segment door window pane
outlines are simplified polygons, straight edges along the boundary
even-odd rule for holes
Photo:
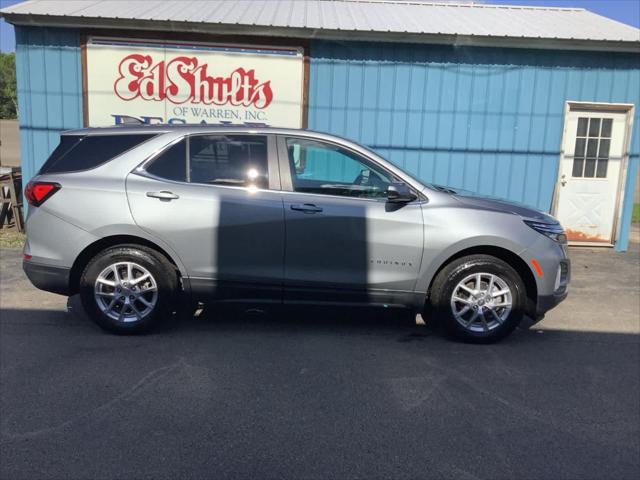
[[[347,150],[334,145],[310,140],[294,138],[288,138],[286,142],[291,169],[294,191],[301,192],[364,198],[386,198],[389,184],[394,181],[394,177],[383,169],[376,166],[364,158]]]
[[[604,119],[602,120],[602,124],[601,137],[605,138],[609,138],[611,137],[612,125],[612,120],[613,119],[609,118],[608,119]]]
[[[189,181],[193,183],[201,183],[234,186],[268,188],[267,138],[263,136],[249,135],[194,135],[189,138]]]
[[[595,175],[595,171],[596,159],[594,158],[587,158],[585,163],[584,176],[585,177],[594,177]]]
[[[580,117],[578,120],[577,136],[579,136],[586,137],[587,135],[588,118],[584,117]]]
[[[600,119],[598,118],[592,118],[590,119],[589,128],[589,137],[598,137],[600,132]]]
[[[596,176],[598,178],[606,178],[607,174],[608,159],[598,159],[597,165]]]
[[[582,177],[584,165],[584,159],[582,158],[574,158],[573,164],[572,175],[574,177]]]
[[[596,172],[596,177],[601,178],[606,178],[607,168],[609,156],[610,144],[610,139],[601,139],[600,141],[598,158]]]
[[[146,169],[148,173],[161,178],[176,181],[186,182],[186,141],[182,140],[173,145],[159,155]]]
[[[609,158],[610,140],[608,139],[602,139],[600,141],[598,158]]]

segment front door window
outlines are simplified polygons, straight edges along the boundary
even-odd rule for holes
[[[299,192],[362,198],[386,198],[388,186],[394,181],[393,176],[383,169],[372,164],[366,159],[348,150],[331,144],[298,138],[287,138],[286,143],[292,175],[293,190]]]

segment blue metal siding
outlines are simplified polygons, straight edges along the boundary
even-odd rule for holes
[[[313,41],[310,48],[309,128],[341,135],[369,146],[390,160],[426,181],[502,197],[534,206],[547,212],[550,208],[559,165],[565,101],[613,102],[640,105],[640,59],[630,54],[460,47],[419,45]],[[636,109],[620,237],[617,249],[626,249],[633,191],[640,147],[638,115],[640,111]]]
[[[640,59],[630,54],[479,48],[466,47],[312,41],[310,49],[309,127],[342,135],[369,146],[423,180],[507,198],[549,210],[557,174],[565,104],[567,100],[640,104]],[[79,32],[74,30],[17,26],[16,34],[18,95],[20,111],[20,136],[24,179],[31,178],[57,144],[60,131],[82,127],[82,92]],[[636,107],[618,249],[626,249],[640,149],[640,110]]]
[[[33,176],[59,142],[59,133],[64,130],[82,127],[83,120],[82,103],[82,87],[80,61],[80,39],[77,31],[59,29],[16,26],[16,59],[22,172],[25,182]]]

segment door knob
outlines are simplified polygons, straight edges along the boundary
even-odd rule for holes
[[[290,206],[291,210],[300,211],[304,213],[318,213],[323,211],[323,209],[313,204],[293,204],[291,205]]]
[[[174,192],[166,191],[162,191],[158,192],[147,192],[146,197],[157,198],[164,201],[168,201],[176,199],[180,198],[179,197],[179,195],[172,193]]]

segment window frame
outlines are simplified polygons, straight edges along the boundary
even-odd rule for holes
[[[611,116],[607,116],[607,111],[601,111],[594,115],[586,114],[582,116],[578,116],[575,133],[573,136],[573,149],[571,175],[571,180],[606,180],[609,172],[609,163],[611,159],[610,149],[613,132],[613,124],[614,120]],[[606,158],[601,156],[601,145],[603,141],[609,142]],[[599,120],[598,129],[595,136],[591,135],[591,126],[593,120]],[[595,153],[593,157],[588,155],[589,142],[596,141]],[[604,159],[605,163],[605,176],[598,176],[598,167]],[[587,171],[587,160],[593,160],[593,175],[586,175]],[[583,150],[581,155],[577,155],[577,148],[579,140],[584,140],[584,145]],[[606,121],[610,121],[609,133],[608,137],[603,136],[604,125]],[[580,133],[580,120],[586,120],[586,125],[584,135]],[[580,175],[575,175],[576,164],[577,159],[581,161]]]
[[[293,173],[291,168],[288,150],[286,143],[287,139],[299,139],[305,141],[312,141],[321,144],[337,147],[352,154],[356,157],[362,159],[364,163],[370,163],[387,174],[392,178],[399,180],[405,183],[416,196],[416,199],[409,203],[424,202],[426,199],[424,195],[413,186],[412,182],[408,181],[404,176],[392,171],[374,159],[338,142],[316,137],[291,134],[277,134],[277,141],[278,155],[282,188],[283,193],[293,193],[300,195],[320,196],[355,201],[363,201],[383,203],[387,203],[388,199],[384,197],[373,198],[365,197],[355,197],[325,193],[305,192],[300,192],[295,190],[293,184]]]
[[[205,186],[209,187],[264,191],[281,191],[281,186],[275,139],[273,134],[256,132],[219,132],[200,132],[184,134],[172,140],[167,144],[155,152],[137,167],[134,172],[152,179],[159,181],[182,185]],[[267,142],[267,148],[268,188],[256,188],[245,186],[226,185],[194,182],[190,182],[190,138],[201,136],[213,137],[218,136],[222,137],[227,136],[253,136],[266,138]],[[157,176],[147,171],[147,168],[159,157],[175,145],[181,141],[185,141],[185,166],[186,170],[185,175],[186,181],[174,180]]]

